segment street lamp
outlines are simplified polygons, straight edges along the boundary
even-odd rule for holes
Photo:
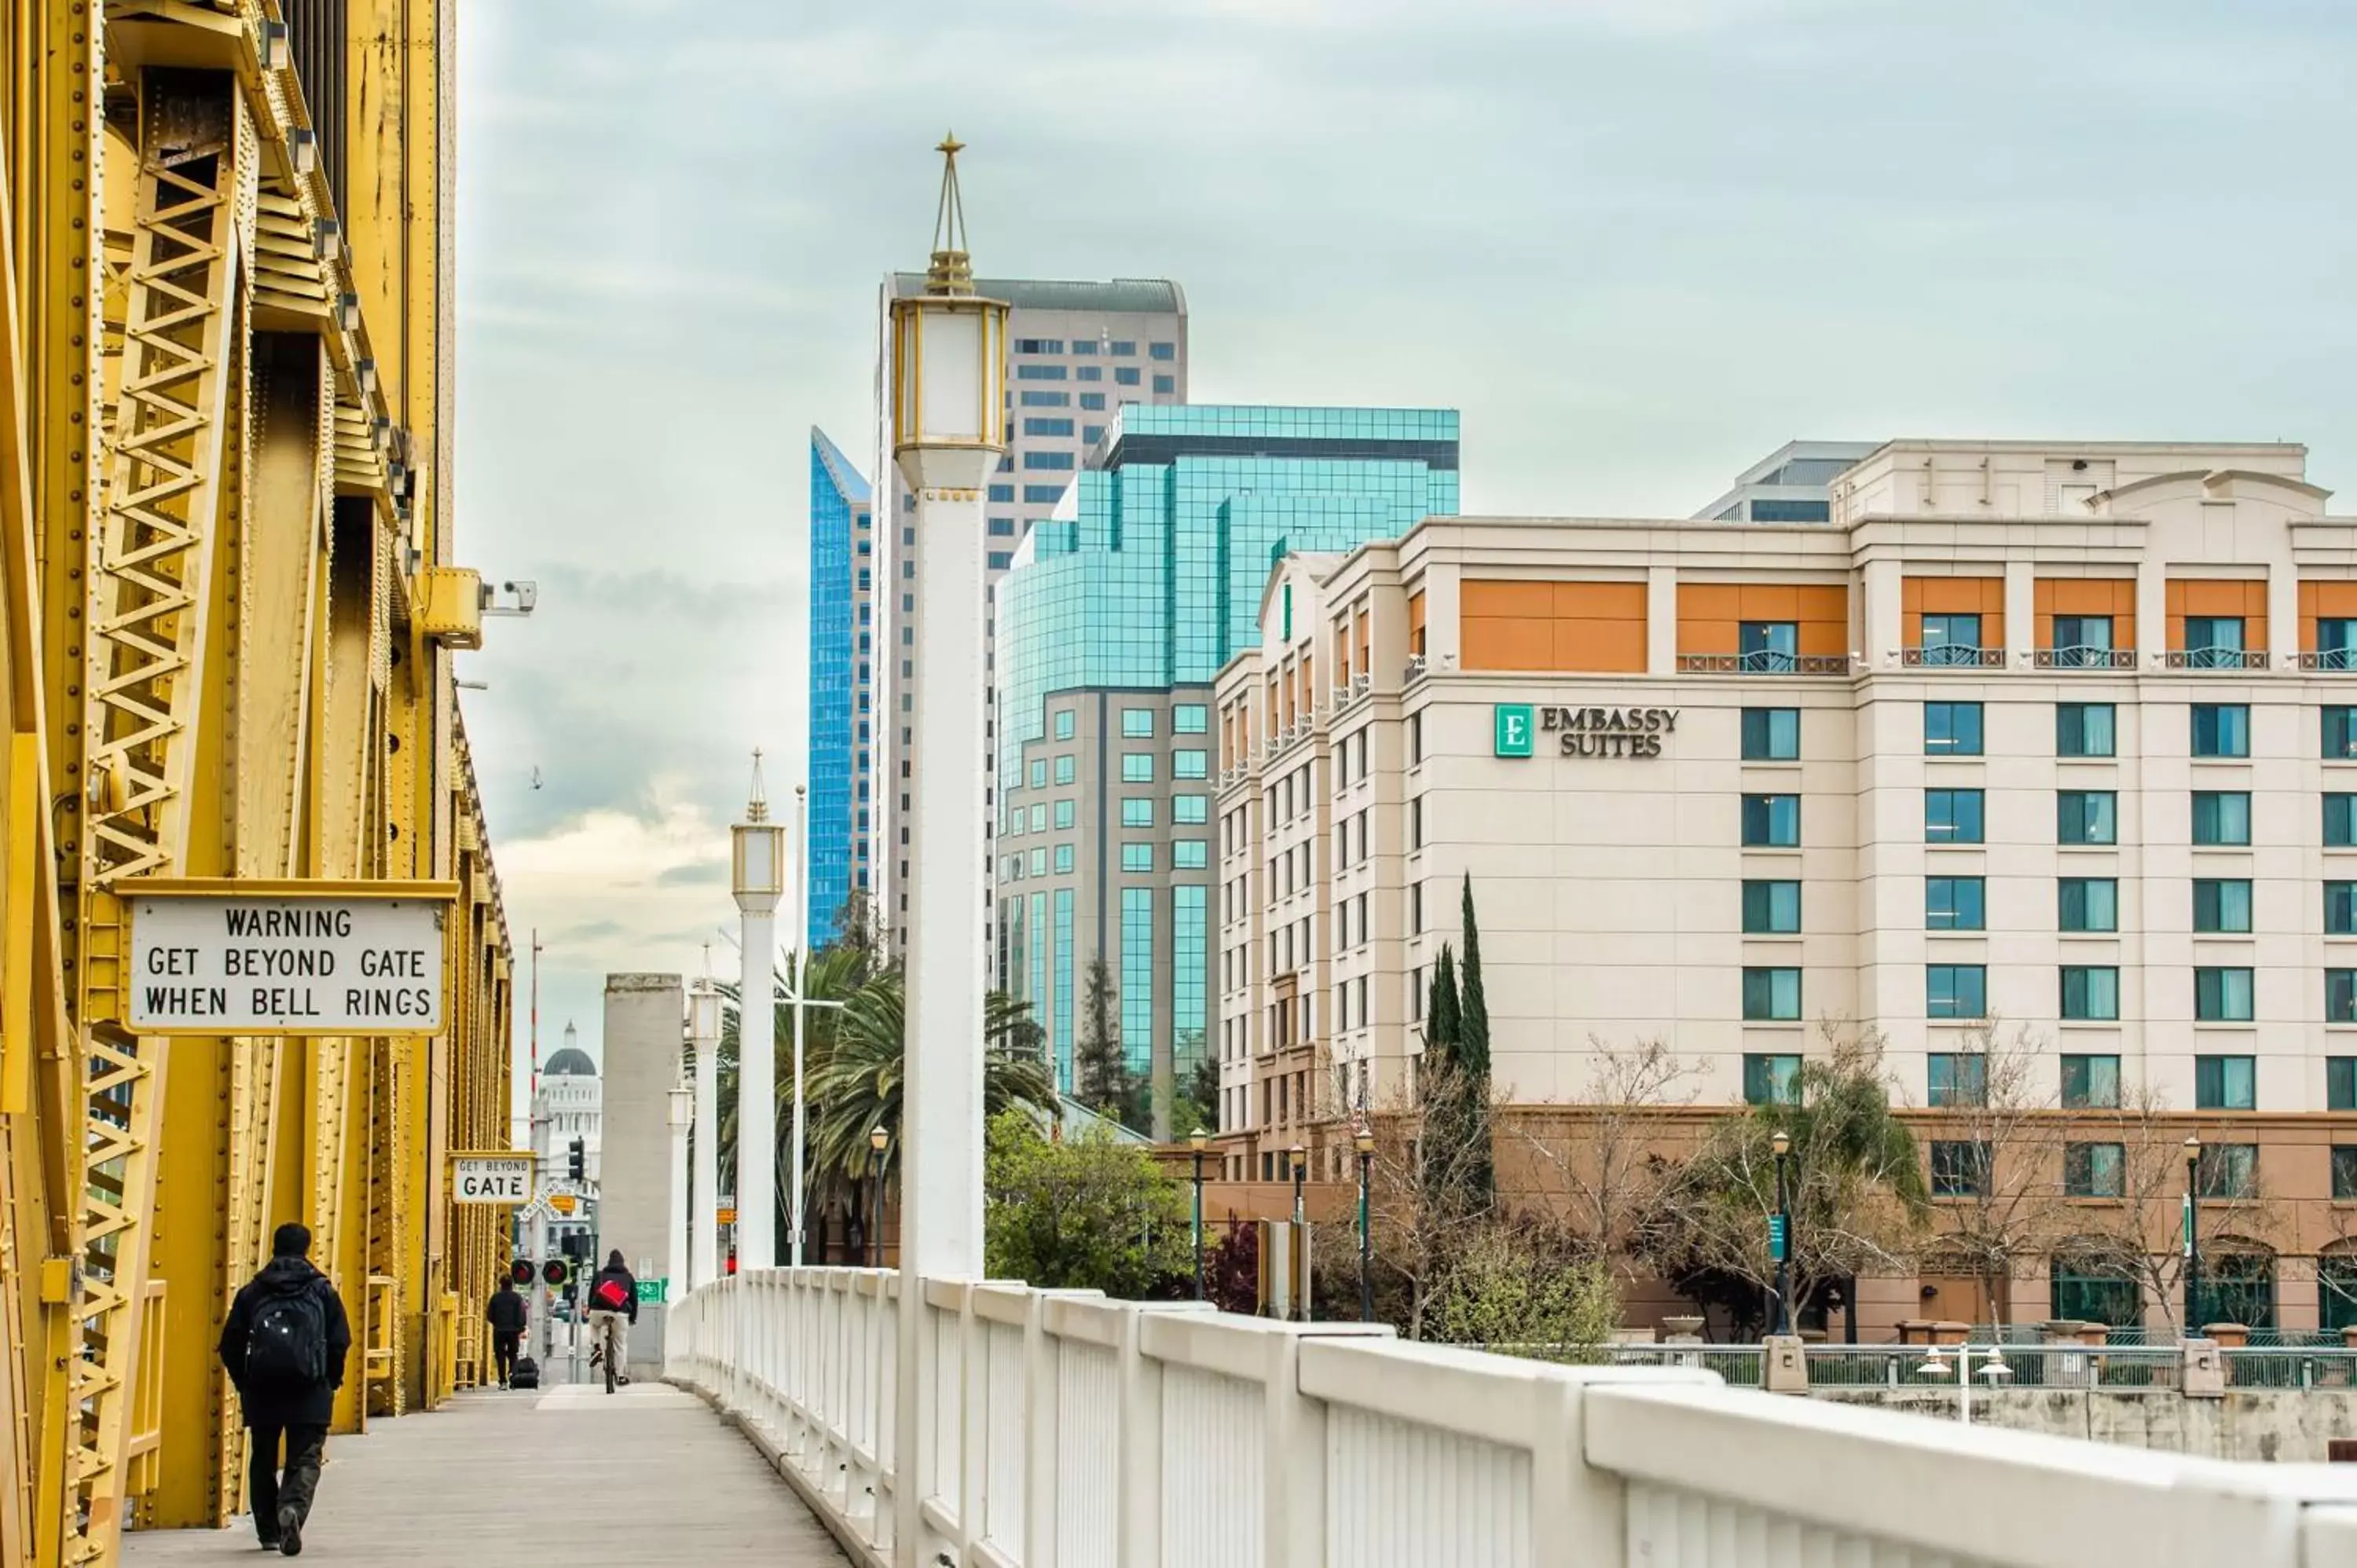
[[[2014,1375],[2013,1369],[2003,1359],[2001,1345],[1993,1345],[1977,1374],[1970,1372],[1972,1352],[1969,1344],[1958,1344],[1955,1370],[1959,1393],[1960,1423],[1970,1425],[1972,1418],[1970,1377],[1974,1374],[1986,1379],[1991,1388]],[[1949,1366],[1936,1344],[1916,1369],[1920,1375],[1945,1380]]]
[[[1355,1133],[1354,1144],[1358,1158],[1361,1322],[1372,1322],[1372,1239],[1370,1208],[1370,1176],[1374,1141],[1372,1131],[1362,1124]]]
[[[2183,1144],[2187,1171],[2184,1221],[2185,1290],[2183,1337],[2190,1339],[2201,1331],[2198,1171],[2202,1147],[2198,1133],[2189,1133]]]
[[[878,1123],[869,1134],[875,1186],[873,1235],[872,1249],[875,1267],[881,1269],[884,1201],[884,1155],[889,1136],[882,1125]]]
[[[1196,1266],[1194,1300],[1205,1300],[1205,1262],[1203,1224],[1203,1162],[1209,1141],[1207,1132],[1199,1125],[1189,1136],[1192,1157],[1193,1213],[1192,1236]]]
[[[719,1274],[717,1172],[719,1111],[717,1057],[722,1030],[723,998],[707,970],[696,982],[689,993],[690,1033],[694,1049],[694,1144],[692,1160],[689,1281],[694,1287],[712,1283]]]
[[[1307,1150],[1297,1142],[1288,1150],[1293,1181],[1292,1242],[1287,1266],[1307,1262],[1306,1219],[1304,1192],[1307,1166]],[[1308,1267],[1297,1268],[1299,1298],[1296,1305],[1299,1321],[1309,1321],[1308,1301],[1309,1283]]]
[[[1775,1240],[1776,1284],[1776,1314],[1773,1332],[1786,1336],[1792,1332],[1790,1255],[1792,1249],[1792,1236],[1788,1172],[1790,1144],[1789,1134],[1780,1129],[1773,1134],[1771,1144],[1775,1157],[1778,1214]]]
[[[737,1087],[737,1251],[740,1266],[749,1271],[774,1267],[778,1225],[774,996],[776,912],[784,890],[784,827],[770,821],[759,750],[755,752],[751,786],[744,820],[732,826],[732,893],[740,911],[739,1066]]]
[[[694,1091],[686,1081],[676,1081],[668,1093],[668,1123],[671,1138],[667,1236],[668,1251],[664,1302],[677,1300],[689,1287],[689,1231],[690,1226],[689,1133],[694,1115]]]

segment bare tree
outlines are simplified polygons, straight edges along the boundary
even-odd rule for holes
[[[2075,1212],[2065,1194],[2072,1163],[2090,1164],[2085,1155],[2073,1155],[2074,1137],[2050,1083],[2059,1083],[2042,1037],[2024,1025],[2009,1031],[1993,1017],[1969,1029],[1955,1061],[1951,1090],[1932,1128],[1932,1194],[1938,1202],[1938,1232],[1928,1248],[1979,1280],[1994,1322],[2001,1325],[2009,1312],[2009,1283],[2018,1265],[2048,1255],[2056,1239],[2072,1230]]]
[[[1449,1275],[1473,1231],[1491,1219],[1495,1204],[1489,1182],[1497,1107],[1487,1093],[1469,1091],[1458,1067],[1437,1052],[1427,1050],[1418,1063],[1413,1094],[1396,1105],[1393,1122],[1403,1135],[1379,1139],[1370,1172],[1370,1207],[1375,1246],[1384,1268],[1405,1292],[1403,1326],[1410,1338],[1426,1338],[1437,1329],[1437,1309]]]
[[[1620,1050],[1590,1035],[1593,1065],[1580,1100],[1535,1133],[1519,1117],[1512,1124],[1560,1192],[1566,1226],[1592,1256],[1626,1262],[1636,1250],[1642,1223],[1675,1169],[1673,1135],[1682,1113],[1699,1098],[1706,1065],[1679,1058],[1658,1036]]]

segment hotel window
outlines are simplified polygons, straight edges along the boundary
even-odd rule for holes
[[[1064,344],[1062,339],[1021,338],[1016,340],[1016,352],[1024,354],[1061,355],[1064,350]]]
[[[2336,1024],[2357,1024],[2357,970],[2333,969],[2325,971],[2326,1022]],[[2357,1107],[2332,1106],[2329,1109],[2350,1109]]]
[[[1122,780],[1126,783],[1151,783],[1155,778],[1155,756],[1150,753],[1129,752],[1122,755]]]
[[[2251,1022],[2254,1017],[2254,971],[2247,967],[2203,967],[2194,970],[2197,1022]]]
[[[1200,839],[1175,840],[1172,846],[1172,865],[1175,869],[1204,869],[1207,865],[1207,841]]]
[[[1747,934],[1793,934],[1801,930],[1801,884],[1796,881],[1745,880],[1741,886],[1742,929]]]
[[[1032,849],[1029,853],[1029,872],[1032,876],[1037,877],[1046,875],[1047,858],[1046,846]]]
[[[2116,843],[2116,797],[2114,791],[2057,791],[2058,841],[2062,844],[2109,845]]]
[[[1029,787],[1034,789],[1045,789],[1047,782],[1047,763],[1045,759],[1035,759],[1029,765],[1028,772]]]
[[[2112,966],[2063,966],[2060,972],[2060,1016],[2071,1021],[2117,1021],[2119,1017],[2118,970]]]
[[[2115,878],[2061,878],[2058,883],[2059,928],[2064,932],[2114,932],[2117,930],[2117,883]]]
[[[2120,1105],[2120,1058],[2115,1054],[2065,1055],[2061,1059],[2061,1102],[2064,1109],[2114,1109]]]
[[[1798,847],[1799,841],[1800,796],[1789,794],[1747,794],[1741,797],[1741,843],[1748,847]]]
[[[1741,711],[1741,757],[1746,760],[1795,760],[1799,757],[1799,709],[1791,708],[1746,708]]]
[[[1069,785],[1076,782],[1076,758],[1071,755],[1062,755],[1054,759],[1054,782],[1059,785]]]
[[[2196,704],[2190,706],[2190,752],[2196,757],[2246,757],[2249,754],[2249,708],[2244,704]]]
[[[2125,1145],[2115,1142],[2066,1144],[2064,1164],[2064,1189],[2066,1197],[2115,1198],[2124,1195]]]
[[[1068,407],[1071,402],[1071,394],[1062,392],[1026,390],[1019,393],[1019,405],[1025,407]]]
[[[1067,379],[1067,370],[1063,365],[1045,364],[1023,364],[1017,367],[1017,380],[1021,381],[1060,381]]]
[[[1168,361],[1175,360],[1175,343],[1168,341],[1156,341],[1149,344],[1149,357],[1156,360]]]
[[[1076,732],[1076,714],[1074,710],[1058,710],[1053,715],[1053,737],[1059,741],[1073,739]]]
[[[1075,861],[1075,847],[1067,843],[1054,846],[1054,871],[1060,875],[1068,875],[1073,872]]]
[[[1743,1058],[1743,1090],[1746,1102],[1754,1105],[1800,1103],[1800,1075],[1803,1058],[1796,1054],[1765,1053],[1746,1053]]]
[[[1421,796],[1408,801],[1409,836],[1408,848],[1412,851],[1420,850],[1424,843],[1424,803]]]
[[[1925,878],[1925,916],[1927,930],[1980,930],[1985,929],[1985,879],[1977,876],[1932,876]]]
[[[1927,964],[1927,1016],[1935,1019],[1975,1019],[1986,1016],[1986,966],[1975,964]]]
[[[1121,733],[1125,738],[1151,738],[1155,734],[1155,714],[1153,710],[1142,708],[1125,708],[1122,710]]]
[[[1153,845],[1149,843],[1123,843],[1121,851],[1121,869],[1125,874],[1150,873],[1153,869]]]
[[[2322,729],[2321,754],[2325,760],[2346,760],[2357,757],[2357,708],[2346,706],[2328,706],[2320,710]]]
[[[2357,670],[2357,619],[2336,618],[2319,618],[2316,624],[2316,667],[2327,670]]]
[[[1208,714],[1206,704],[1176,704],[1172,711],[1172,729],[1174,734],[1207,734]]]
[[[1135,340],[1110,340],[1106,351],[1114,357],[1135,357],[1136,353],[1136,346]]]
[[[1014,519],[1009,517],[993,517],[988,520],[987,528],[990,535],[999,537],[1012,537],[1016,532],[1016,523]]]
[[[1058,830],[1070,830],[1075,826],[1076,806],[1072,800],[1059,800],[1053,805],[1054,825]]]
[[[1926,702],[1923,710],[1924,727],[1923,746],[1927,756],[1977,756],[1983,753],[1983,704],[1978,702]]]
[[[2357,794],[2342,793],[2327,793],[2322,798],[2322,835],[2325,847],[2357,847]]]
[[[1141,371],[1134,367],[1115,367],[1114,379],[1117,385],[1135,387],[1141,383]]]
[[[1977,1052],[1933,1053],[1927,1055],[1927,1103],[1933,1108],[1982,1106],[1986,1102],[1986,1056]]]
[[[1934,843],[1980,843],[1984,836],[1984,792],[1979,789],[1926,789],[1925,793],[1925,842]]]
[[[1028,815],[1030,832],[1044,832],[1047,829],[1047,809],[1045,803],[1031,805]]]
[[[1797,1021],[1801,1016],[1802,972],[1797,968],[1745,967],[1742,971],[1742,998],[1743,1018],[1752,1021]]]
[[[2204,1055],[2195,1057],[2197,1110],[2250,1110],[2255,1108],[2255,1058],[2248,1055]]]
[[[2214,1198],[2234,1198],[2250,1197],[2254,1189],[2257,1161],[2257,1145],[2204,1143],[2196,1165],[2196,1184],[2201,1197]],[[2217,1263],[2205,1256],[2202,1283],[2205,1290],[2215,1291],[2222,1287]]]
[[[2053,665],[2058,668],[2108,667],[2113,648],[2114,624],[2112,617],[2057,616],[2053,619]]]
[[[1162,395],[1169,395],[1175,392],[1175,377],[1166,374],[1156,374],[1151,379],[1151,390],[1154,394]]]
[[[1177,823],[1200,824],[1207,822],[1208,797],[1199,794],[1179,794],[1172,798],[1172,821]]]
[[[1023,500],[1028,504],[1044,504],[1052,505],[1060,502],[1065,492],[1065,488],[1058,485],[1043,485],[1028,484],[1023,487]]]
[[[2357,935],[2357,881],[2326,881],[2323,885],[2325,934],[2336,936]]]
[[[1103,412],[1106,406],[1106,396],[1101,392],[1083,392],[1079,395],[1079,405],[1083,411]]]
[[[2066,757],[2109,757],[2115,755],[2115,709],[2112,703],[2058,703],[2056,709],[2056,755]]]
[[[1982,618],[1977,614],[1926,614],[1921,617],[1921,660],[1924,665],[1979,665],[1982,647]]]
[[[1744,672],[1790,672],[1797,668],[1797,622],[1747,621],[1738,623],[1738,669]]]
[[[2346,1258],[2325,1258],[2319,1261],[2319,1273],[2325,1276],[2321,1285],[2327,1298],[2327,1327],[2346,1326],[2351,1320],[2348,1301],[2357,1294],[2357,1282],[2352,1282]],[[2357,1197],[2357,1146],[2333,1145],[2330,1150],[2331,1196],[2336,1199]]]
[[[1101,382],[1103,379],[1103,370],[1100,367],[1090,365],[1076,367],[1073,379],[1082,382]]]
[[[2243,934],[2252,931],[2252,883],[2247,879],[2195,879],[2192,886],[2194,931],[2206,934]]]
[[[2251,843],[2250,795],[2245,791],[2194,791],[2191,800],[2192,842],[2199,846],[2243,846]]]
[[[2333,1112],[2357,1111],[2357,1057],[2333,1057],[2327,1058],[2327,1110]]]
[[[2242,668],[2244,645],[2244,621],[2243,618],[2197,617],[2185,617],[2183,632],[2186,666],[2192,668]]]
[[[1173,751],[1172,777],[1178,779],[1202,779],[1208,777],[1208,752],[1203,749],[1181,748]]]
[[[1023,432],[1028,436],[1049,436],[1071,437],[1074,432],[1074,421],[1068,417],[1026,417],[1023,421]]]
[[[1936,1140],[1931,1144],[1930,1155],[1932,1193],[1935,1197],[1974,1197],[1985,1194],[1988,1190],[1991,1161],[1991,1145],[1982,1141]]]
[[[1151,828],[1155,823],[1154,800],[1149,797],[1125,797],[1121,803],[1121,824],[1125,829]]]
[[[1010,484],[993,484],[987,487],[987,496],[990,502],[1002,504],[1012,503],[1015,499],[1015,487]]]

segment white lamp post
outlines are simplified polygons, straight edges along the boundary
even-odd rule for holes
[[[690,1032],[694,1054],[693,1092],[694,1137],[691,1189],[691,1252],[687,1277],[694,1287],[708,1283],[718,1277],[717,1223],[718,1194],[717,1179],[718,1108],[717,1058],[722,1025],[722,996],[708,973],[697,981],[689,996]]]
[[[751,792],[745,821],[732,827],[732,890],[741,915],[739,1014],[740,1036],[737,1093],[737,1257],[740,1271],[774,1267],[777,1202],[777,1160],[775,1122],[774,993],[775,914],[783,890],[783,827],[769,822],[761,779],[760,754],[756,750]]]
[[[938,145],[945,163],[925,293],[891,301],[893,455],[916,499],[915,591],[922,607],[914,628],[913,721],[929,764],[918,769],[911,789],[903,1106],[900,1147],[899,1365],[922,1366],[923,1276],[983,1277],[982,1155],[985,823],[981,774],[986,756],[985,484],[1004,448],[1006,304],[975,295],[954,160],[962,146],[952,135]],[[931,1492],[934,1453],[920,1414],[919,1376],[898,1380],[896,1555],[902,1563],[930,1563],[955,1543],[932,1539],[918,1506]]]
[[[667,1305],[683,1297],[689,1287],[689,1131],[693,1122],[694,1093],[687,1082],[680,1081],[667,1093],[671,1150],[667,1235],[668,1246],[665,1299]]]

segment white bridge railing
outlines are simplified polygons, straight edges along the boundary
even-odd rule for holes
[[[928,1280],[918,1359],[915,1550],[896,1553],[897,1274],[810,1268],[741,1274],[699,1290],[671,1310],[669,1374],[737,1421],[853,1552],[868,1561],[970,1568],[1744,1568],[1852,1563],[1884,1568],[2088,1568],[2105,1563],[2231,1563],[2235,1568],[2357,1568],[2357,1477],[2331,1466],[2237,1465],[2003,1431],[1724,1387],[1711,1373],[1670,1369],[1573,1368],[1408,1344],[1351,1324],[1285,1325],[1178,1304],[1138,1304],[1006,1283]]]

